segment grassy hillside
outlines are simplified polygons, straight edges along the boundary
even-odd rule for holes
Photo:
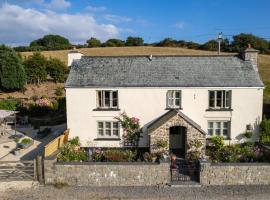
[[[216,55],[216,52],[209,51],[205,51],[189,49],[178,48],[160,47],[111,47],[109,48],[83,48],[78,50],[83,54],[89,56],[113,56],[136,55],[151,55],[149,54],[156,55]],[[266,85],[270,85],[270,55],[259,55],[259,71],[262,79]],[[47,57],[56,57],[67,63],[67,57],[68,49],[63,51],[45,51],[41,53]],[[264,99],[265,102],[270,102],[270,88],[266,87]],[[32,54],[32,52],[23,52],[22,55],[24,56],[28,56]],[[227,52],[222,54],[228,54]]]

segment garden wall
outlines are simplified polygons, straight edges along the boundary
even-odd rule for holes
[[[200,177],[200,183],[203,185],[263,185],[270,184],[270,163],[218,163],[213,164],[206,162],[201,162]]]
[[[44,172],[45,184],[55,184],[60,183],[69,185],[84,186],[135,186],[158,185],[164,185],[170,183],[170,176],[169,163],[159,163],[161,164],[139,162],[129,163],[105,163],[83,162],[57,162],[54,160],[44,159]]]

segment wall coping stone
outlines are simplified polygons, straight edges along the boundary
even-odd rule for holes
[[[159,165],[165,163],[169,164],[169,162],[152,163],[150,162],[65,162],[59,161],[54,163],[56,164],[54,165]]]
[[[212,163],[208,161],[200,161],[200,164],[206,165],[217,166],[217,167],[220,166],[220,167],[225,166],[256,166],[254,167],[259,166],[270,166],[270,163],[265,162],[261,162],[247,163],[249,162],[243,163],[245,162],[241,163],[240,162],[232,163]]]

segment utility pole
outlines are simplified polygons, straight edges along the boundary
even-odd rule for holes
[[[217,38],[218,42],[218,55],[220,55],[221,49],[221,43],[223,38],[223,34],[221,31],[218,35],[218,40]]]

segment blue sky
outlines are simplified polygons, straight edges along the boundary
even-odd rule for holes
[[[69,38],[72,43],[84,43],[89,37],[97,37],[103,41],[111,37],[124,39],[128,36],[139,36],[144,38],[146,42],[153,42],[158,41],[166,37],[193,41],[202,43],[210,39],[215,39],[218,32],[222,31],[226,37],[231,38],[231,36],[242,32],[248,33],[252,33],[259,36],[270,39],[270,29],[269,16],[270,0],[160,0],[0,0],[0,43],[4,43],[12,46],[29,44],[29,42],[46,34],[59,34]]]

